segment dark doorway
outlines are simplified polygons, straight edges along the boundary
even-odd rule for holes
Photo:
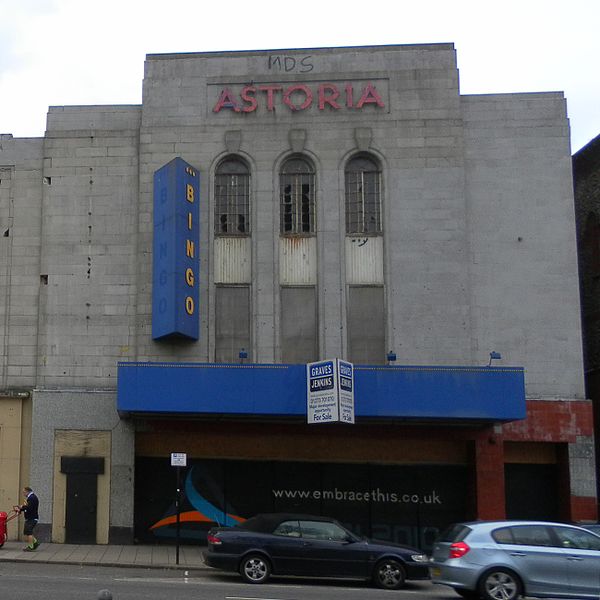
[[[61,471],[67,475],[66,496],[65,537],[65,543],[82,544],[95,544],[97,540],[97,476],[104,472],[104,458],[79,457],[61,457]]]
[[[65,528],[65,543],[96,543],[97,493],[97,475],[89,473],[74,473],[67,475],[66,511]]]
[[[559,520],[558,482],[558,470],[555,464],[514,464],[505,464],[506,519],[543,520]]]

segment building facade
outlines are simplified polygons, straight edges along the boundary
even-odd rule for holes
[[[141,106],[50,106],[45,137],[26,140],[0,135],[0,334],[3,345],[0,385],[2,503],[13,505],[21,485],[29,481],[42,499],[41,530],[52,541],[173,540],[177,478],[182,477],[181,536],[198,541],[211,523],[234,523],[257,512],[284,510],[333,514],[362,534],[428,547],[438,529],[457,519],[520,517],[596,520],[597,512],[591,405],[584,389],[569,130],[564,97],[559,93],[461,96],[453,44],[147,55]],[[337,357],[354,364],[355,423],[306,423],[307,364]],[[186,454],[184,470],[169,461],[173,452]]]

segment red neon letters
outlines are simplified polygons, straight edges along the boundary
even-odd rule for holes
[[[319,84],[314,92],[308,84],[295,83],[287,87],[279,85],[253,85],[245,86],[238,95],[233,92],[227,87],[222,90],[212,112],[219,113],[223,108],[238,113],[248,113],[256,111],[261,104],[265,105],[267,111],[274,111],[277,103],[281,103],[292,111],[300,111],[308,109],[315,103],[319,110],[323,111],[327,107],[334,110],[347,109],[361,109],[366,105],[374,105],[383,109],[385,105],[379,93],[373,84],[369,83],[364,86],[358,96],[351,83],[345,84],[341,91],[335,84],[329,83]]]

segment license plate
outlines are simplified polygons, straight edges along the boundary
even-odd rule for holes
[[[432,578],[433,577],[440,577],[441,575],[441,569],[437,567],[431,567],[430,569]]]

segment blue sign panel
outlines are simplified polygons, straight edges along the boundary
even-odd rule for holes
[[[153,251],[153,292],[152,337],[157,340],[174,336],[197,340],[199,336],[198,304],[199,300],[199,259],[198,255],[199,241],[199,172],[180,158],[176,158],[154,173],[154,228]]]
[[[170,363],[118,363],[117,409],[122,413],[227,415],[307,417],[307,399],[310,394],[310,381],[332,376],[337,379],[335,361],[323,361],[314,365],[297,365]],[[524,419],[526,415],[524,369],[517,367],[501,367],[360,366],[354,365],[352,369],[353,379],[353,397],[356,418],[440,420],[490,422]],[[346,368],[339,373],[347,378],[351,364],[339,362]],[[335,396],[332,389],[323,392],[324,396]],[[319,408],[326,408],[327,398],[319,403]]]

